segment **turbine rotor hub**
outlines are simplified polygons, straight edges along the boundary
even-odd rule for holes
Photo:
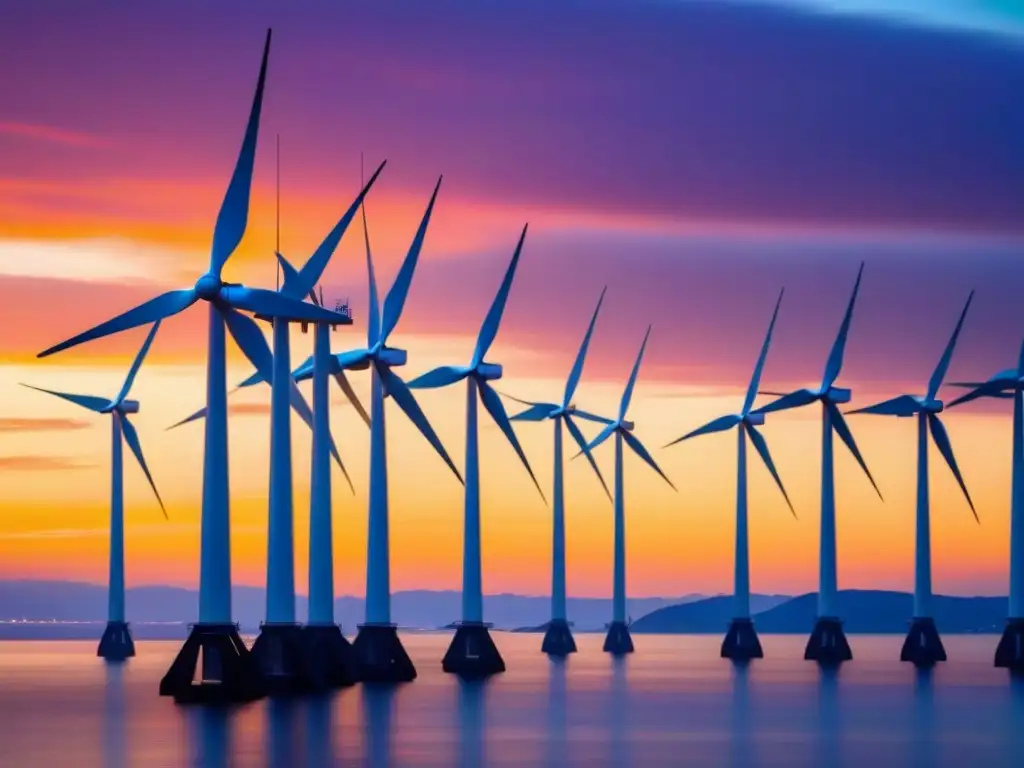
[[[199,298],[209,301],[215,299],[222,286],[222,282],[218,276],[208,272],[200,277],[195,284],[195,290]]]
[[[619,428],[627,432],[632,432],[635,426],[634,422],[627,420],[623,420],[618,423]]]
[[[474,373],[480,378],[484,380],[497,380],[502,378],[503,370],[501,364],[496,364],[481,362],[476,367]]]

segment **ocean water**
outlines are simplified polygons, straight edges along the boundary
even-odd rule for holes
[[[578,635],[579,653],[559,664],[539,653],[540,635],[494,634],[509,671],[482,684],[466,684],[440,670],[448,634],[406,634],[403,639],[420,672],[416,682],[393,689],[357,686],[320,699],[257,702],[227,711],[180,707],[156,694],[159,681],[178,649],[178,642],[139,642],[135,660],[111,667],[95,657],[93,642],[0,642],[0,766],[146,767],[219,766],[291,768],[327,766],[566,766],[929,766],[1024,766],[1024,683],[991,666],[996,636],[945,637],[950,661],[925,675],[897,661],[902,637],[851,636],[855,659],[831,675],[802,660],[803,636],[763,636],[766,657],[744,669],[718,658],[719,637],[637,635],[635,655],[620,662],[601,652],[601,636]]]

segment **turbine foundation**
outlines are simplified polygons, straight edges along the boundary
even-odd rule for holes
[[[927,617],[914,617],[901,651],[900,661],[913,663],[917,667],[922,668],[934,666],[938,662],[948,660],[933,618]]]
[[[1007,624],[996,651],[994,665],[997,667],[1010,669],[1013,673],[1024,673],[1024,618],[1012,618],[1007,620]]]
[[[576,645],[568,621],[564,619],[554,619],[548,623],[542,645],[542,652],[551,656],[564,657],[577,651]]]
[[[127,623],[122,621],[108,621],[98,647],[97,656],[109,661],[122,661],[135,656],[134,642]]]
[[[630,632],[626,623],[621,621],[613,621],[608,627],[608,631],[604,643],[603,650],[608,653],[618,656],[628,654],[634,652],[634,647]]]
[[[843,630],[841,620],[833,617],[819,617],[808,641],[804,656],[805,660],[813,660],[824,666],[833,666],[852,659],[852,652]]]
[[[365,683],[390,683],[409,682],[415,679],[417,675],[416,669],[399,639],[395,625],[391,624],[359,624],[359,631],[352,645],[358,667],[359,680]]]
[[[359,680],[359,668],[353,647],[343,635],[339,626],[334,624],[306,625],[303,632],[307,662],[313,672],[315,685],[319,690],[351,686]]]
[[[460,622],[457,626],[455,635],[442,661],[442,668],[447,673],[456,674],[465,679],[482,679],[497,673],[504,672],[506,668],[503,660],[489,633],[488,625],[482,622]]]
[[[763,658],[763,651],[752,620],[748,618],[734,618],[723,641],[721,648],[721,657],[731,659],[735,661],[746,661],[757,658]]]
[[[318,681],[309,659],[302,627],[295,623],[262,623],[260,633],[251,649],[251,655],[258,666],[266,683],[268,694],[272,696],[289,696],[308,692],[318,689]]]
[[[203,703],[220,704],[242,702],[258,699],[266,694],[266,686],[260,669],[239,635],[237,626],[233,624],[196,624],[169,670],[161,681],[159,691],[161,696],[173,696],[177,703]]]

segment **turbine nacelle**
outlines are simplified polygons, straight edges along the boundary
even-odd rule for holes
[[[376,360],[389,367],[398,367],[406,365],[407,359],[407,351],[402,349],[383,347],[375,354]],[[352,367],[357,370],[369,366],[369,360],[363,365],[358,364]]]
[[[122,413],[129,414],[133,414],[138,413],[140,409],[140,404],[138,400],[124,400],[117,409]]]
[[[475,371],[476,376],[484,380],[497,380],[503,377],[503,367],[499,364],[482,362],[476,366]]]
[[[629,432],[634,431],[635,424],[631,421],[627,420],[623,420],[618,422],[617,426],[624,431]]]
[[[765,424],[765,414],[762,413],[752,412],[743,417],[744,423],[751,426],[759,426]]]
[[[935,399],[929,399],[924,396],[915,396],[913,399],[919,404],[924,412],[931,413],[941,413],[944,409],[944,405],[943,401]]]
[[[829,401],[835,404],[845,404],[851,402],[852,398],[852,389],[834,387],[830,387],[825,394],[825,398]]]

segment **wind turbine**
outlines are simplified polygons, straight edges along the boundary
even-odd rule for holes
[[[512,427],[500,398],[489,382],[501,379],[503,372],[502,365],[484,360],[497,334],[527,232],[525,225],[499,290],[482,324],[469,366],[445,366],[434,369],[408,383],[410,388],[439,388],[467,380],[465,490],[463,552],[462,617],[442,664],[444,671],[468,678],[483,678],[505,670],[505,664],[483,620],[483,611],[477,399],[481,400],[485,408],[512,446],[543,498],[543,494]]]
[[[752,411],[783,295],[781,290],[768,329],[755,365],[741,411],[737,414],[722,416],[670,443],[672,445],[694,437],[737,428],[738,445],[734,581],[735,613],[721,648],[721,657],[741,661],[763,657],[763,651],[751,618],[748,535],[746,446],[748,437],[782,493],[791,512],[793,508],[773,461],[766,440],[756,428],[764,424],[765,415]]]
[[[263,677],[240,637],[231,617],[230,529],[225,354],[225,327],[255,367],[272,379],[271,352],[255,321],[238,310],[289,320],[345,322],[338,314],[267,290],[223,282],[220,271],[241,240],[246,227],[250,191],[271,35],[268,29],[257,86],[239,156],[215,225],[209,269],[189,288],[167,292],[39,354],[43,357],[85,342],[175,315],[201,300],[208,304],[207,412],[203,472],[199,619],[159,687],[162,695],[172,695],[179,700],[241,701],[258,697],[266,693]],[[203,661],[198,685],[192,683],[199,656]]]
[[[125,616],[124,536],[124,516],[122,442],[126,442],[144,473],[166,517],[166,511],[144,458],[138,435],[127,415],[139,412],[139,402],[127,398],[135,378],[160,326],[159,320],[154,323],[136,357],[117,396],[111,400],[95,396],[71,394],[25,385],[29,388],[56,396],[96,413],[110,414],[112,429],[111,500],[108,603],[108,622],[97,649],[97,655],[111,661],[120,661],[135,656],[134,644]]]
[[[1000,371],[985,382],[959,383],[954,386],[969,387],[971,391],[951,402],[949,408],[982,398],[1013,399],[1013,405],[1009,582],[1008,619],[994,656],[994,666],[1024,673],[1024,342],[1021,343],[1017,367]]]
[[[955,458],[947,432],[938,415],[944,408],[943,402],[936,397],[948,370],[952,355],[973,297],[973,290],[968,298],[950,339],[928,383],[927,394],[923,396],[902,395],[866,408],[857,409],[850,412],[917,418],[917,475],[914,605],[911,625],[901,652],[901,661],[909,661],[920,667],[929,667],[940,661],[945,661],[947,657],[933,618],[932,606],[928,450],[929,435],[956,479],[976,520],[977,514]]]
[[[392,369],[406,364],[407,351],[387,345],[388,338],[398,324],[408,293],[441,182],[439,178],[410,247],[381,310],[379,302],[369,238],[366,238],[369,291],[369,313],[367,325],[367,346],[333,356],[340,371],[371,369],[370,471],[366,605],[366,619],[352,645],[359,665],[360,679],[365,682],[402,682],[416,679],[416,670],[400,641],[390,615],[390,587],[387,464],[384,398],[390,396],[414,424],[461,482],[462,478],[405,382]],[[296,372],[296,380],[313,377],[312,365]]]
[[[821,403],[823,417],[822,450],[821,510],[818,615],[816,623],[805,650],[805,658],[829,665],[852,659],[852,654],[838,615],[836,537],[833,443],[832,436],[834,431],[851,452],[881,498],[881,494],[837,405],[851,402],[852,390],[834,386],[841,369],[853,311],[860,286],[864,266],[863,261],[860,266],[854,288],[838,333],[827,360],[821,385],[813,389],[805,388],[794,391],[753,412],[758,415]]]
[[[634,426],[633,422],[624,419],[631,400],[639,369],[651,328],[649,325],[621,400],[616,420],[609,423],[587,447],[584,452],[590,452],[613,435],[615,436],[614,550],[613,593],[613,619],[608,628],[603,650],[614,655],[621,655],[633,652],[634,648],[626,620],[624,487],[623,478],[623,441],[675,490],[677,490],[660,468],[645,447],[632,433]]]
[[[589,461],[607,495],[608,489],[597,465],[587,448],[587,441],[573,419],[577,418],[608,424],[610,420],[578,409],[572,400],[580,379],[593,330],[606,292],[606,287],[600,296],[567,381],[561,404],[531,402],[508,397],[513,400],[529,407],[521,413],[511,417],[512,421],[538,421],[552,420],[554,428],[554,478],[553,501],[552,568],[552,612],[542,645],[542,652],[555,656],[563,657],[577,650],[567,617],[563,470],[562,423]]]

